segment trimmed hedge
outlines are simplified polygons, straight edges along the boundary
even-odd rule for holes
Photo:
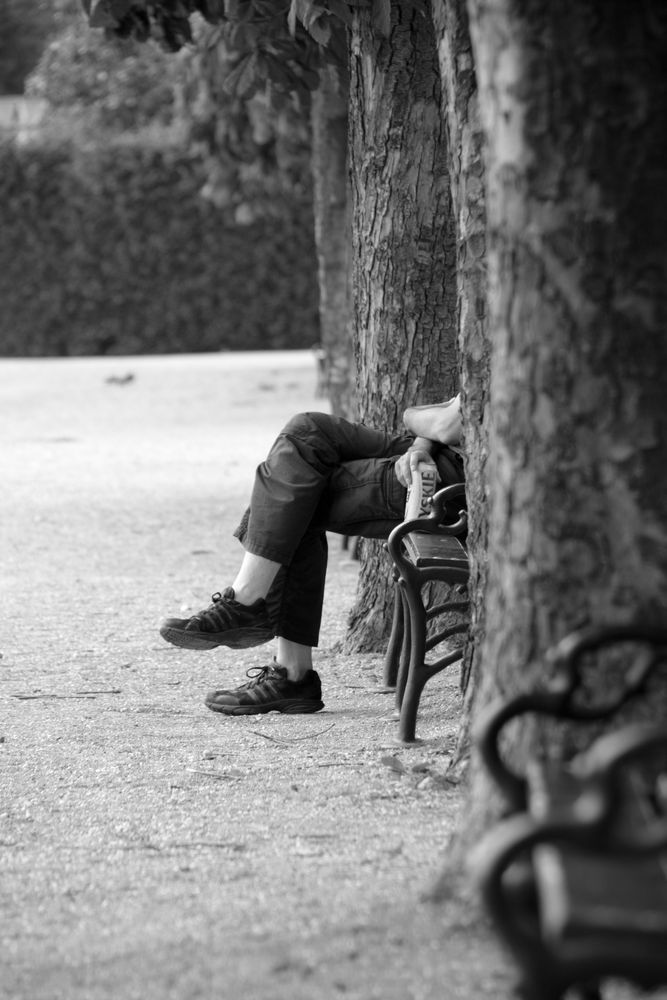
[[[193,352],[223,349],[268,349],[309,347],[318,340],[318,299],[311,202],[307,193],[291,202],[284,197],[271,215],[246,226],[236,226],[228,213],[200,197],[206,179],[201,161],[181,148],[120,139],[82,148],[68,140],[49,139],[22,146],[9,141],[0,145],[0,356],[36,356]]]

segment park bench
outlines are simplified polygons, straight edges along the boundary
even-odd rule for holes
[[[667,725],[636,721],[619,721],[620,711],[654,682],[659,697],[658,673],[667,667],[667,629],[640,625],[587,629],[571,634],[549,657],[554,669],[549,682],[540,688],[491,704],[476,727],[475,740],[481,759],[503,794],[509,813],[485,836],[476,853],[475,867],[485,905],[501,938],[514,956],[520,970],[519,995],[528,1000],[559,1000],[569,991],[588,1000],[600,998],[605,980],[619,978],[649,990],[667,981]],[[509,722],[528,713],[562,719],[598,724],[598,734],[585,750],[561,760],[532,760],[523,773],[509,765],[500,745]],[[608,671],[622,682],[607,685],[602,697],[590,692],[590,670]],[[616,730],[599,735],[600,720],[616,722]]]
[[[429,656],[443,643],[468,630],[468,601],[464,594],[469,574],[468,557],[464,541],[467,528],[467,516],[465,510],[465,489],[462,483],[446,487],[434,495],[429,516],[400,523],[390,534],[387,545],[393,564],[395,591],[392,628],[384,665],[384,687],[396,692],[396,706],[399,719],[399,739],[405,743],[416,741],[416,720],[422,691],[426,681],[462,657],[462,647],[444,649],[436,658]],[[443,583],[451,585],[446,600],[430,603],[428,583]],[[447,616],[442,625],[442,616]]]

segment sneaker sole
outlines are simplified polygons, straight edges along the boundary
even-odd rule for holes
[[[248,705],[219,705],[212,701],[205,700],[206,706],[212,711],[227,715],[234,716],[264,714],[274,711],[286,714],[309,714],[317,712],[324,708],[323,701],[289,699],[284,701],[271,703]]]
[[[235,649],[243,649],[255,647],[269,642],[274,636],[273,630],[249,628],[234,630],[224,633],[212,633],[210,635],[164,626],[159,629],[161,637],[171,644],[182,648],[200,650],[208,650],[223,645]]]

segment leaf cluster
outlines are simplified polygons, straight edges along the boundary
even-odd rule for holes
[[[88,31],[85,25],[72,25],[55,37],[46,47],[35,69],[26,82],[26,93],[46,101],[51,110],[58,110],[69,117],[76,115],[86,119],[90,129],[124,130],[140,128],[154,124],[169,125],[174,119],[174,92],[183,77],[183,68],[179,60],[174,60],[155,47],[145,47],[129,40],[110,45],[97,33]]]
[[[91,25],[124,38],[131,37],[143,42],[153,37],[164,49],[175,52],[194,41],[192,21],[198,16],[218,29],[210,44],[224,38],[229,50],[237,54],[236,62],[230,69],[227,82],[228,91],[244,99],[268,85],[285,93],[311,91],[319,85],[319,71],[324,62],[344,67],[347,62],[347,30],[352,23],[354,9],[369,8],[377,33],[387,36],[389,32],[391,0],[81,0]]]
[[[202,22],[195,26],[196,45],[178,60],[185,69],[185,78],[179,92],[179,123],[189,148],[199,152],[206,164],[209,177],[202,193],[216,204],[231,207],[247,216],[257,217],[272,213],[278,200],[309,189],[311,184],[310,119],[302,102],[278,93],[271,87],[259,87],[250,94],[239,96],[229,78],[239,59],[238,53],[231,49],[226,39],[218,35],[218,29]]]
[[[0,0],[1,25],[0,38],[0,94],[22,94],[25,79],[35,66],[45,45],[53,34],[65,25],[81,17],[79,4],[73,0]]]

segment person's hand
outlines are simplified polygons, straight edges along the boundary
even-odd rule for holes
[[[414,449],[407,452],[400,457],[395,464],[395,473],[398,480],[401,485],[407,488],[412,483],[412,474],[419,464],[424,463],[431,465],[437,473],[436,465],[431,455],[426,451],[422,449]]]

